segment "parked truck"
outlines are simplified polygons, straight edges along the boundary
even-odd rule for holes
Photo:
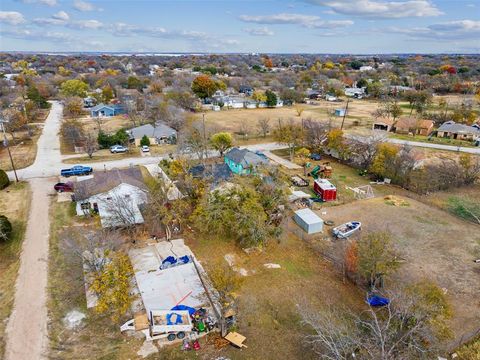
[[[62,169],[60,175],[65,177],[76,176],[90,175],[93,171],[92,167],[80,165],[77,165],[67,169]]]

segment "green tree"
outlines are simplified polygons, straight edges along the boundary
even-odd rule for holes
[[[141,80],[134,76],[129,76],[127,80],[127,84],[126,85],[128,89],[136,89],[140,92],[143,88],[144,84]]]
[[[6,241],[10,240],[12,232],[12,226],[9,220],[6,216],[2,215],[0,215],[0,241],[6,242]]]
[[[212,234],[236,241],[241,247],[256,246],[263,246],[267,240],[269,233],[266,224],[267,220],[267,216],[260,202],[260,195],[252,188],[236,184],[236,185],[229,189],[216,190],[206,195],[195,211],[195,217],[197,226],[203,233]]]
[[[0,190],[1,190],[9,186],[10,182],[10,181],[7,174],[4,170],[0,169]]]
[[[327,147],[332,150],[338,153],[338,156],[342,159],[346,159],[349,152],[349,148],[345,140],[344,134],[342,130],[338,129],[331,129],[327,134]]]
[[[262,91],[256,90],[252,95],[252,99],[258,102],[266,102],[267,98],[264,92]]]
[[[387,276],[396,270],[399,264],[396,259],[396,254],[393,248],[392,239],[390,233],[386,232],[374,232],[362,237],[358,243],[358,268],[359,272],[368,282],[370,286],[374,287],[382,276]]]
[[[112,87],[109,85],[107,85],[102,88],[102,93],[103,101],[107,103],[109,103],[114,97],[114,93]]]
[[[220,153],[220,157],[223,157],[224,153],[230,149],[233,145],[233,139],[231,134],[226,132],[221,132],[215,134],[211,136],[210,142],[212,147]]]
[[[150,146],[150,140],[147,135],[145,135],[141,138],[140,142],[140,146]]]
[[[277,100],[278,102],[277,96],[273,91],[269,90],[268,89],[265,93],[266,97],[266,103],[268,107],[275,107],[277,104]]]
[[[76,79],[72,79],[66,81],[61,84],[60,88],[60,92],[65,96],[70,97],[74,97],[78,96],[84,98],[87,94],[88,88],[88,84],[80,80]]]
[[[40,108],[44,109],[48,109],[50,105],[49,104],[45,98],[41,95],[37,87],[33,85],[30,85],[27,89],[27,98],[32,101]]]

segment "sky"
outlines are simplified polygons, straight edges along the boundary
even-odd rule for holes
[[[116,52],[146,52],[279,53],[335,53],[366,54],[395,53],[480,53],[480,0],[232,0],[205,1],[201,0],[106,0],[0,0],[0,51],[66,52],[71,51]]]

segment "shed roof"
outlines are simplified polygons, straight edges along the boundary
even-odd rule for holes
[[[306,208],[295,211],[295,214],[303,220],[306,224],[311,225],[321,223],[323,223],[323,220],[315,213],[310,209],[309,208]]]

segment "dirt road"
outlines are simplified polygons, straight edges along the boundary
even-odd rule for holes
[[[32,200],[26,232],[22,250],[20,267],[16,283],[16,290],[13,310],[7,326],[6,360],[18,360],[41,359],[47,347],[47,311],[46,307],[47,293],[47,269],[49,238],[49,227],[50,227],[48,210],[50,200],[48,195],[51,191],[53,183],[45,179],[31,179]]]

